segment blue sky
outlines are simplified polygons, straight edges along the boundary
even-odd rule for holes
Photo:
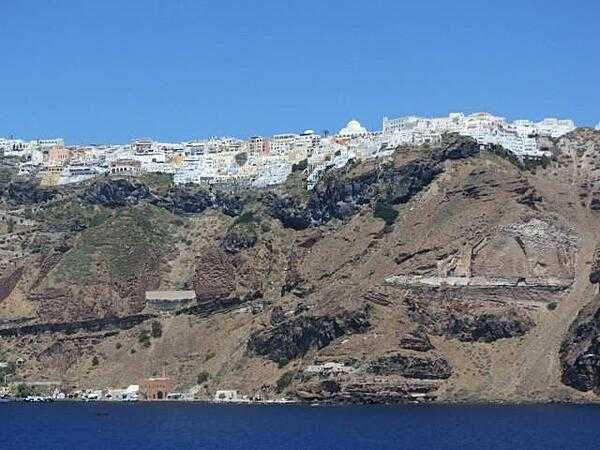
[[[68,142],[121,142],[141,136],[175,140],[202,136],[268,134],[306,129],[337,130],[353,117],[372,129],[380,128],[383,115],[393,117],[410,114],[437,115],[455,111],[490,111],[506,117],[540,119],[545,116],[571,117],[580,125],[595,125],[600,119],[600,2],[595,0],[561,1],[409,1],[265,0],[259,1],[107,0],[0,0],[0,136],[14,135],[26,138],[64,136]]]

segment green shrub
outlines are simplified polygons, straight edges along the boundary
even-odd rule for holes
[[[160,338],[162,335],[162,326],[160,322],[158,321],[153,321],[151,325],[151,334],[153,338]]]
[[[138,342],[145,347],[150,347],[151,343],[150,341],[150,337],[147,330],[142,330],[139,335],[138,338]]]
[[[236,162],[239,166],[243,166],[248,160],[248,156],[246,152],[242,152],[237,154],[236,154],[234,158]]]
[[[97,366],[99,365],[99,361],[97,356],[94,356],[92,360],[92,366]]]
[[[298,172],[303,171],[307,168],[308,164],[308,160],[306,159],[305,159],[297,163],[292,165],[292,172]]]
[[[381,199],[376,201],[373,214],[374,217],[381,219],[385,221],[386,225],[390,225],[394,223],[397,218],[399,214],[393,207],[390,202]]]
[[[199,373],[197,377],[197,384],[200,385],[208,381],[210,377],[210,375],[208,372],[204,371],[203,371]]]
[[[294,378],[296,374],[296,372],[292,370],[283,373],[279,378],[276,383],[278,393],[279,392],[281,392],[288,387]]]
[[[255,216],[253,211],[245,211],[235,219],[234,224],[246,224],[255,223],[259,221]]]
[[[23,384],[18,384],[15,391],[15,396],[18,398],[25,398],[29,396],[36,395],[37,393],[36,389],[34,387],[25,385]]]

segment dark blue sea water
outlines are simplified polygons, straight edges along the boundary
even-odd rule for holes
[[[409,406],[397,407],[375,406],[330,407],[286,406],[225,406],[193,403],[61,403],[45,404],[4,403],[0,405],[0,449],[84,449],[103,450],[126,449],[272,449],[402,449],[593,449],[600,448],[600,407],[571,405],[522,406]]]

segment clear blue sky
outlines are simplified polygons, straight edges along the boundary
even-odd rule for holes
[[[571,117],[580,125],[595,125],[600,119],[600,1],[506,0],[499,2],[476,0],[431,1],[283,0],[241,1],[145,0],[0,0],[0,136],[13,134],[25,138],[63,136],[70,142],[121,142],[141,136],[175,140],[202,136],[267,134],[311,128],[337,130],[354,116],[369,128],[380,128],[383,115],[394,117],[409,114],[436,115],[454,111],[489,111],[511,118]]]

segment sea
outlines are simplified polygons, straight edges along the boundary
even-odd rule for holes
[[[600,449],[600,406],[587,405],[465,406],[414,405],[406,406],[320,406],[316,407],[295,405],[221,405],[190,402],[141,402],[137,403],[89,402],[23,403],[0,403],[0,449],[80,449],[103,450],[130,449],[432,449]]]

